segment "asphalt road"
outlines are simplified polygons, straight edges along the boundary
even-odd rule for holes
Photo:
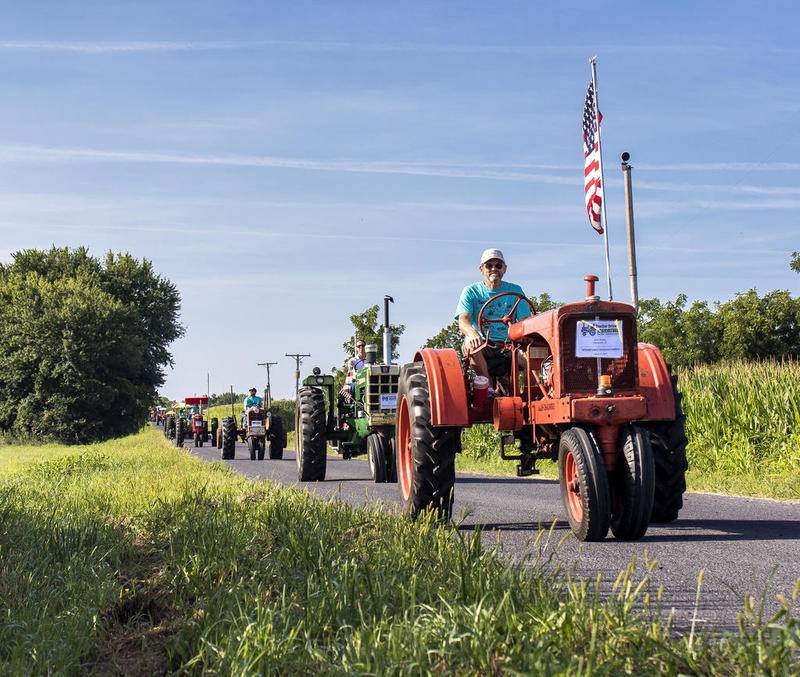
[[[663,587],[662,611],[674,611],[676,629],[685,629],[696,618],[697,627],[715,630],[734,629],[747,592],[765,600],[767,610],[777,610],[776,593],[789,597],[800,573],[800,503],[691,493],[686,495],[681,515],[675,523],[665,526],[651,526],[643,540],[633,543],[619,542],[610,537],[603,543],[580,543],[572,537],[562,509],[558,482],[553,480],[459,474],[456,482],[454,516],[461,516],[460,529],[467,531],[482,527],[484,543],[515,559],[542,554],[590,579],[599,573],[609,588],[619,572],[635,559],[641,572],[645,561],[657,561],[649,586],[653,592]],[[368,463],[358,460],[347,460],[329,456],[326,482],[302,484],[306,489],[326,498],[333,497],[355,505],[378,501],[394,511],[399,507],[399,487],[395,484],[375,484],[370,479]],[[224,462],[249,477],[273,480],[287,485],[298,486],[294,452],[287,450],[282,461],[250,461],[245,445],[237,444],[236,459]],[[204,460],[219,460],[219,453],[214,447],[189,450]],[[540,527],[550,528],[555,521],[554,535],[534,545]],[[699,605],[694,612],[699,571],[705,570]],[[800,617],[800,604],[794,610]]]

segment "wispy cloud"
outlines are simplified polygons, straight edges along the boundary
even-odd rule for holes
[[[548,168],[552,170],[570,168],[566,165],[507,165],[488,163],[470,163],[438,161],[423,162],[395,161],[327,160],[273,156],[170,153],[139,151],[121,151],[92,148],[28,145],[0,145],[0,161],[21,163],[62,162],[98,162],[172,164],[286,169],[311,171],[383,174],[520,182],[578,187],[582,185],[578,167],[571,175],[521,171],[522,167]],[[661,181],[638,180],[635,185],[637,190],[686,193],[707,193],[711,192],[774,195],[800,195],[800,186],[763,186],[730,182],[717,184],[699,183],[669,183]],[[621,185],[621,179],[608,179],[608,185]],[[741,167],[750,163],[733,163]]]
[[[575,54],[586,55],[587,47],[581,44],[437,44],[406,42],[321,41],[299,40],[212,41],[179,40],[173,41],[69,41],[47,40],[0,40],[0,50],[68,52],[90,54],[183,51],[234,50],[275,48],[314,51],[329,51],[352,50],[395,52],[415,52],[481,54]],[[618,44],[594,45],[594,51],[605,53],[662,53],[666,52],[684,54],[711,53],[737,53],[750,50],[780,54],[791,54],[799,52],[798,48],[786,47],[701,44]]]
[[[119,151],[74,147],[16,146],[1,146],[0,151],[0,161],[26,163],[37,162],[93,161],[108,162],[153,163],[273,168],[326,171],[383,174],[399,174],[419,176],[484,179],[579,186],[580,179],[555,175],[493,170],[451,168],[434,165],[421,165],[392,162],[370,162],[351,160],[326,160],[304,159],[269,156],[213,155]]]

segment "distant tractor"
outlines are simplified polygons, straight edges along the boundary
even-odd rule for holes
[[[234,410],[233,393],[231,389],[231,416],[225,416],[215,438],[217,448],[221,450],[221,457],[226,460],[235,459],[235,446],[237,437],[247,444],[250,460],[264,460],[268,443],[269,445],[269,458],[273,460],[279,460],[283,458],[283,454],[287,441],[287,437],[282,418],[271,411],[271,403],[269,386],[265,391],[264,398],[265,407],[251,407],[242,413],[241,428],[237,428],[237,422]]]
[[[386,296],[384,306],[384,363],[377,363],[377,346],[366,345],[366,365],[356,371],[350,391],[335,392],[333,375],[323,375],[317,366],[312,374],[304,379],[298,392],[295,433],[299,481],[321,481],[325,479],[327,463],[327,448],[329,443],[345,459],[367,454],[372,478],[376,483],[397,482],[394,444],[399,366],[391,364],[391,348],[388,329],[388,304],[392,299]]]
[[[461,430],[474,424],[492,423],[500,433],[500,457],[519,461],[518,475],[535,474],[537,459],[558,460],[563,503],[571,529],[580,541],[599,541],[606,537],[609,527],[618,540],[641,539],[651,522],[671,522],[678,517],[685,489],[686,453],[685,422],[676,380],[656,346],[637,342],[636,309],[625,303],[601,301],[594,291],[597,276],[587,275],[587,299],[536,315],[532,302],[520,294],[504,291],[485,303],[476,319],[487,346],[491,322],[502,322],[508,326],[510,370],[494,375],[494,396],[455,350],[423,349],[401,370],[398,389],[397,450],[399,484],[405,512],[414,518],[427,509],[449,519],[454,500],[455,454],[460,452]],[[517,296],[511,311],[500,319],[490,319],[486,311],[498,297]],[[528,303],[533,316],[513,322],[518,304]]]
[[[195,447],[202,447],[204,443],[209,441],[215,437],[218,426],[218,418],[211,418],[209,431],[209,422],[203,413],[203,406],[208,404],[208,396],[192,396],[177,404],[174,411],[167,412],[167,422],[165,426],[165,434],[169,439],[174,439],[176,447],[183,447],[186,438],[192,440]]]

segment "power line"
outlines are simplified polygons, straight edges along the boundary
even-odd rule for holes
[[[286,356],[295,359],[296,363],[295,377],[296,381],[296,400],[299,389],[300,373],[300,367],[302,363],[303,358],[312,356],[309,354],[291,354],[287,353]]]

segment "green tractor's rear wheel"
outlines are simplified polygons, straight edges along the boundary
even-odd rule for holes
[[[559,471],[562,499],[570,526],[575,536],[581,541],[602,541],[608,532],[611,513],[608,480],[602,457],[594,437],[582,428],[576,426],[568,429],[561,436],[559,447]]]
[[[303,482],[308,481],[324,481],[326,473],[327,448],[326,431],[326,412],[324,395],[322,390],[314,387],[304,387],[299,390],[296,414],[296,454],[299,480]]]
[[[617,539],[624,540],[637,540],[644,535],[649,525],[652,511],[655,485],[655,471],[649,433],[638,425],[629,425],[621,428],[618,442],[619,456],[617,467],[611,477],[611,529]]]
[[[394,464],[391,459],[392,447],[390,440],[387,436],[379,433],[373,433],[367,437],[367,451],[371,475],[374,483],[384,483],[392,481],[393,468]]]
[[[186,431],[184,418],[178,417],[175,424],[175,443],[176,447],[183,447]]]
[[[222,428],[220,437],[221,443],[221,458],[228,460],[235,458],[235,448],[237,433],[235,420],[231,417],[224,417],[222,421]]]
[[[677,387],[677,376],[671,374],[672,387],[675,404],[675,419],[671,421],[644,423],[643,427],[649,432],[655,467],[655,489],[651,523],[668,523],[676,520],[683,505],[683,495],[686,489],[685,474],[688,467],[686,455],[687,439],[685,429],[685,416],[682,410],[682,396]]]
[[[286,446],[287,436],[281,416],[271,416],[270,428],[269,457],[272,460],[279,460],[283,458],[283,452]]]
[[[402,366],[399,378],[396,436],[397,456],[397,472],[405,513],[414,519],[426,511],[434,511],[440,518],[449,519],[452,512],[455,476],[455,457],[460,439],[461,428],[434,427],[431,423],[431,407],[429,386],[423,363],[414,363]]]

